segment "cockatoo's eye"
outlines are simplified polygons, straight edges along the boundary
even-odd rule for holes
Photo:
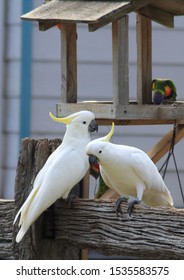
[[[102,150],[99,150],[99,153],[102,153]]]
[[[86,124],[86,121],[83,121],[83,124]]]

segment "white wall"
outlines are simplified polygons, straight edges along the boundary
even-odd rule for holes
[[[49,138],[62,137],[64,130],[64,126],[53,122],[49,119],[48,112],[51,111],[55,114],[55,104],[60,102],[60,91],[61,87],[60,78],[61,74],[60,67],[60,33],[57,28],[53,28],[45,32],[38,31],[38,24],[34,22],[33,27],[32,89],[31,126],[31,136],[35,138]],[[3,186],[4,190],[3,195],[7,198],[13,197],[15,170],[18,156],[19,110],[20,82],[20,21],[19,17],[21,12],[20,1],[6,1],[9,5],[5,31],[7,35],[6,42],[6,51],[5,55],[6,63],[6,78],[4,103],[6,108],[5,112],[6,120],[4,126],[4,138],[6,144],[3,149],[7,152],[4,156],[4,179]],[[86,26],[78,24],[78,94],[79,100],[112,100],[112,71],[111,62],[112,58],[111,39],[111,26],[109,25],[93,33],[89,33]],[[184,57],[183,53],[184,45],[184,16],[175,20],[176,26],[174,31],[161,26],[157,24],[153,24],[153,77],[165,77],[172,78],[177,85],[178,93],[178,99],[183,100],[184,96],[183,91]],[[116,127],[116,133],[112,140],[116,143],[122,143],[135,146],[147,151],[168,131],[173,127],[171,126],[124,126],[122,127]],[[130,63],[130,95],[132,99],[136,99],[136,34],[135,29],[136,21],[135,14],[130,14],[130,33],[129,37]],[[173,163],[171,162],[166,180],[166,182],[172,193],[176,205],[182,205]],[[181,175],[182,182],[184,183],[183,140],[176,147],[176,155]],[[108,131],[110,127],[101,127],[98,135],[100,136]],[[36,7],[44,1],[34,1]],[[161,166],[160,162],[157,166]]]

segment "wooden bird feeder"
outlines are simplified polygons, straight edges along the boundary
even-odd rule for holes
[[[184,123],[184,105],[181,101],[174,104],[156,106],[152,104],[152,92],[151,88],[152,74],[152,29],[151,24],[152,20],[170,28],[174,28],[174,16],[184,15],[184,2],[181,0],[131,0],[127,1],[113,0],[100,1],[62,0],[52,0],[25,14],[20,18],[27,20],[38,21],[40,30],[44,31],[60,23],[62,24],[61,33],[61,46],[62,50],[61,65],[62,72],[61,76],[62,82],[61,99],[61,103],[56,105],[57,117],[65,116],[75,111],[86,110],[93,111],[100,124],[109,124],[113,121],[117,124],[167,124],[175,122]],[[90,32],[94,31],[110,23],[112,24],[112,63],[113,75],[112,102],[89,102],[78,102],[77,97],[77,23],[87,24]],[[136,102],[129,101],[129,74],[128,55],[129,51],[128,46],[128,14],[132,12],[137,12],[137,98]]]
[[[61,46],[62,50],[61,65],[62,72],[61,79],[62,86],[61,95],[61,103],[56,105],[56,112],[58,117],[65,116],[77,111],[88,110],[93,111],[99,123],[103,125],[109,124],[113,121],[117,124],[151,124],[168,124],[177,123],[175,144],[184,136],[184,103],[180,102],[164,105],[153,105],[151,85],[152,77],[152,20],[170,28],[174,28],[174,16],[184,15],[184,0],[129,0],[125,1],[111,0],[102,1],[62,0],[52,0],[25,14],[21,18],[25,20],[38,21],[40,30],[44,31],[60,23],[62,24],[61,33]],[[65,253],[61,249],[62,241],[86,248],[93,248],[109,254],[124,254],[149,258],[167,258],[182,259],[184,250],[183,231],[184,215],[182,210],[169,210],[165,208],[160,214],[158,209],[153,208],[148,211],[138,206],[141,219],[133,219],[133,223],[136,227],[141,229],[141,236],[132,225],[131,220],[124,216],[124,223],[115,216],[112,200],[83,200],[74,201],[74,209],[66,209],[59,201],[53,205],[55,216],[51,219],[47,218],[45,224],[47,237],[41,236],[40,219],[35,223],[21,244],[14,246],[14,255],[20,259],[56,258],[73,259],[78,258],[76,251],[72,256]],[[87,24],[90,33],[110,23],[112,24],[112,65],[113,75],[112,102],[101,102],[89,101],[77,102],[77,27],[78,23]],[[3,256],[11,256],[13,244],[6,237],[13,235],[9,225],[13,218],[13,208],[17,211],[27,196],[27,190],[22,191],[25,185],[31,187],[32,177],[25,174],[32,174],[34,170],[39,170],[50,153],[50,143],[45,140],[36,142],[26,138],[22,143],[22,151],[20,155],[17,171],[15,202],[4,203],[0,201],[0,216],[4,217],[10,211],[9,219],[5,222],[6,228],[0,228],[0,236],[4,243],[0,242],[0,246]],[[129,97],[128,32],[128,15],[132,12],[137,12],[137,100],[133,102]],[[160,140],[148,153],[153,162],[157,162],[169,149],[172,138],[172,130]],[[108,236],[106,232],[115,221],[120,228],[119,232]],[[112,191],[107,191],[102,198],[113,198],[118,195]],[[157,235],[148,235],[150,226],[156,229]],[[31,157],[34,162],[27,165],[27,159]],[[83,222],[86,212],[89,220]],[[172,223],[166,223],[168,214]],[[86,253],[84,249],[82,258],[86,258]],[[59,215],[61,207],[63,215]],[[47,216],[52,211],[48,209]],[[151,246],[154,242],[158,246]],[[126,235],[130,229],[131,234]],[[5,237],[9,241],[4,242]],[[161,227],[157,226],[160,221]],[[68,224],[73,225],[68,228]],[[177,234],[173,231],[177,229]]]

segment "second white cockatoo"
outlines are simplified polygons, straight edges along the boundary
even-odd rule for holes
[[[117,192],[121,196],[117,201],[116,206],[116,210],[118,213],[120,203],[126,199],[126,196],[133,196],[135,199],[129,203],[128,212],[130,216],[135,203],[139,203],[142,202],[149,206],[158,206],[173,207],[173,200],[170,193],[163,180],[156,166],[145,152],[137,148],[129,146],[110,143],[109,141],[114,132],[114,124],[112,124],[112,128],[107,136],[91,141],[86,147],[86,152],[89,157],[89,161],[92,166],[96,163],[99,163],[101,175],[106,185]]]
[[[81,111],[64,118],[56,118],[50,112],[50,117],[55,121],[63,123],[67,125],[66,131],[61,145],[50,155],[45,164],[36,177],[34,182],[33,189],[15,217],[14,224],[20,214],[19,226],[20,228],[16,238],[16,242],[20,242],[28,229],[46,209],[54,203],[57,199],[61,198],[66,199],[71,190],[85,175],[89,167],[88,157],[85,152],[85,147],[91,141],[90,133],[98,129],[94,114],[89,111]]]

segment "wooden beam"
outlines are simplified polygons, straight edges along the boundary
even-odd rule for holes
[[[66,24],[62,24],[61,33],[61,87],[61,98],[62,102],[67,103],[73,103],[77,102],[77,39],[76,24],[74,23],[70,24],[64,23]]]
[[[147,153],[154,163],[158,162],[165,154],[169,151],[173,135],[173,130],[172,130],[166,134],[159,142],[155,144],[151,150]],[[176,130],[176,134],[175,143],[176,145],[184,136],[184,125],[178,125]]]
[[[174,15],[159,8],[157,8],[151,5],[147,5],[149,6],[142,7],[141,9],[137,10],[138,13],[149,18],[154,21],[165,26],[170,28],[174,28]]]
[[[13,235],[13,227],[14,209],[14,201],[12,200],[8,200],[10,201],[0,199],[0,259],[13,258],[13,245],[12,241]]]
[[[55,21],[53,22],[48,21],[50,22],[45,21],[47,22],[40,21],[39,24],[39,31],[46,31],[51,28],[57,25],[57,23],[60,23]]]
[[[95,102],[81,102],[74,104],[60,103],[56,105],[57,116],[60,117],[65,116],[74,112],[84,110],[88,110],[93,111],[95,115],[97,120],[102,124],[111,124],[113,120],[117,124],[127,124],[131,125],[146,124],[170,124],[176,121],[182,123],[183,123],[184,119],[184,103],[176,103],[168,105],[142,105],[130,104],[126,106],[124,105],[119,105],[117,106],[111,103]]]
[[[112,59],[113,69],[113,103],[116,105],[127,105],[129,102],[129,71],[128,64],[129,60],[128,49],[128,16],[126,16],[121,19],[112,23],[112,49],[113,55]]]
[[[152,91],[151,87],[152,75],[152,30],[151,19],[148,18],[144,16],[138,14],[137,17],[137,98],[138,104],[151,104],[152,102]]]
[[[56,252],[60,252],[61,256],[68,250],[74,251],[78,248],[92,248],[104,255],[122,255],[144,259],[184,259],[184,209],[174,209],[161,207],[151,208],[144,207],[140,205],[136,205],[131,217],[127,214],[127,203],[122,203],[121,208],[122,214],[118,218],[114,210],[115,200],[98,200],[76,199],[72,202],[72,207],[68,208],[67,204],[59,200],[53,206],[54,214],[48,217],[48,211],[44,212],[43,217],[42,230],[45,230],[45,238],[41,237],[41,231],[37,232],[40,237],[40,243],[45,246],[40,252],[40,244],[36,243],[34,255],[39,253],[39,259],[55,259]],[[13,245],[12,241],[13,229],[12,223],[14,214],[14,201],[0,201],[0,215],[3,226],[0,227],[0,258],[13,257]],[[21,246],[27,248],[28,255],[18,255],[17,258],[22,259],[32,259],[31,251],[32,245],[35,241],[36,235],[33,235],[31,240],[24,239]],[[47,238],[51,222],[54,227],[55,237]],[[58,246],[53,250],[50,244],[56,242]],[[71,254],[67,256],[69,260],[73,259]],[[27,231],[26,235],[30,235]]]
[[[66,204],[61,203],[61,201],[56,201],[55,216],[55,226],[56,238],[66,244],[72,244],[77,247],[92,248],[105,255],[123,255],[131,257],[137,257],[143,259],[184,259],[184,209],[174,209],[161,207],[149,208],[137,205],[131,217],[127,214],[128,203],[121,203],[122,214],[118,218],[114,210],[115,200],[91,200],[77,199],[73,201],[72,208],[69,209]]]

